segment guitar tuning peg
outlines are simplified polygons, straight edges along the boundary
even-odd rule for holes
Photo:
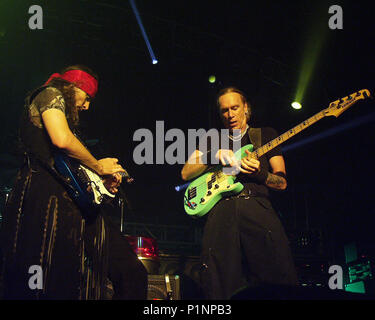
[[[346,98],[349,100],[353,99],[354,98],[350,95]]]

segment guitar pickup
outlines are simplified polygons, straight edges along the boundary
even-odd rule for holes
[[[196,197],[197,192],[196,191],[196,187],[189,189],[188,192],[188,200],[190,200]]]

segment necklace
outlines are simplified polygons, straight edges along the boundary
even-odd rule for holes
[[[250,126],[246,125],[246,130],[242,133],[240,134],[242,135],[238,135],[232,136],[234,135],[230,134],[227,136],[233,141],[237,141],[241,140],[246,133],[249,127]]]

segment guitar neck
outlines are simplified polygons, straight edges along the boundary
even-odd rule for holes
[[[257,159],[274,148],[283,143],[313,124],[325,117],[325,110],[319,112],[313,116],[302,122],[296,126],[274,139],[252,152],[253,156]]]

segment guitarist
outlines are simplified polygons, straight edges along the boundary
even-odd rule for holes
[[[116,193],[121,182],[120,172],[125,171],[115,158],[96,159],[73,133],[79,122],[79,112],[89,109],[90,103],[97,93],[98,76],[86,66],[77,65],[66,68],[60,74],[54,73],[43,86],[35,90],[27,96],[23,115],[20,124],[20,143],[25,156],[25,163],[19,172],[5,212],[1,236],[1,242],[4,259],[4,294],[6,299],[105,299],[107,277],[112,281],[114,289],[114,299],[147,299],[147,274],[145,268],[117,229],[104,214],[95,215],[90,220],[83,217],[78,207],[67,194],[65,187],[53,172],[53,151],[60,150],[104,177],[104,183],[109,191]],[[42,272],[37,287],[30,287],[29,280],[32,275],[28,273],[30,266],[39,266]],[[88,279],[94,285],[86,291]]]
[[[215,205],[208,215],[204,230],[201,256],[202,268],[201,280],[206,299],[228,299],[245,287],[253,288],[257,286],[270,285],[297,285],[297,277],[288,241],[281,223],[269,200],[269,189],[276,190],[284,190],[287,186],[285,163],[280,148],[275,148],[258,159],[250,158],[250,153],[239,162],[235,159],[233,151],[233,140],[241,140],[241,147],[251,143],[256,146],[257,142],[262,145],[278,136],[273,128],[262,128],[258,130],[249,127],[251,112],[250,105],[244,93],[233,87],[228,87],[219,92],[217,100],[218,109],[224,128],[229,129],[229,149],[214,149],[209,146],[217,145],[207,137],[207,157],[199,150],[195,150],[183,167],[181,174],[184,180],[190,180],[201,175],[211,167],[210,155],[214,155],[217,162],[225,166],[238,166],[240,172],[237,178],[245,187],[241,194],[223,199]],[[240,135],[234,135],[233,129],[239,129]]]

